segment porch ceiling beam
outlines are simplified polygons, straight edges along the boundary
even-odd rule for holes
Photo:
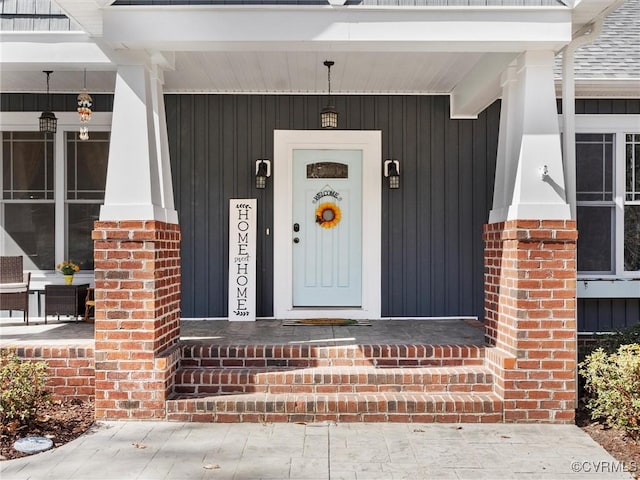
[[[515,9],[511,8],[495,9],[389,10],[315,9],[311,12],[299,9],[214,9],[191,6],[187,8],[111,7],[104,10],[104,39],[115,48],[153,49],[173,51],[238,50],[266,51],[290,49],[303,51],[325,49],[360,51],[486,51],[499,52],[541,48],[546,50],[559,48],[571,40],[571,11],[565,8]]]
[[[163,68],[173,69],[175,62],[175,52],[146,51],[138,50],[114,50],[100,38],[92,38],[85,33],[79,32],[34,33],[12,32],[0,33],[0,64],[5,71],[17,70],[21,71],[42,70],[43,66],[51,67],[57,70],[76,70],[80,67],[96,71],[114,71],[117,64],[127,64],[146,65],[149,69],[153,65],[159,65]]]
[[[502,91],[500,79],[503,72],[518,54],[508,53],[500,54],[486,54],[464,78],[461,82],[457,84],[451,92],[450,99],[451,109],[451,118],[476,118],[478,114],[499,97]]]
[[[84,33],[42,34],[25,34],[12,32],[0,34],[0,65],[5,69],[17,68],[21,70],[41,70],[43,65],[54,67],[58,69],[66,67],[73,70],[77,70],[79,63],[89,68],[113,70],[113,57],[106,52]]]

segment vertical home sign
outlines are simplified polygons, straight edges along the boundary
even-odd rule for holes
[[[232,321],[255,321],[256,317],[256,260],[257,226],[256,217],[257,199],[230,199],[229,223],[229,286],[228,319]]]

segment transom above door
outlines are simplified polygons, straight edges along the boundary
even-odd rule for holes
[[[381,134],[377,131],[315,131],[274,131],[274,317],[279,318],[307,318],[321,316],[380,319],[381,225]]]

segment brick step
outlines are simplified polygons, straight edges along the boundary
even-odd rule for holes
[[[177,371],[174,390],[177,394],[192,395],[210,395],[236,393],[270,393],[274,394],[291,393],[364,393],[389,392],[491,392],[493,388],[493,374],[483,367],[474,366],[466,367],[449,367],[379,368],[368,366],[359,367],[313,367],[301,369],[237,368],[182,368]]]
[[[496,423],[502,421],[502,401],[494,393],[478,394],[377,393],[373,394],[328,394],[324,395],[302,394],[278,394],[252,393],[252,394],[191,398],[178,398],[167,401],[167,420],[172,421],[235,423],[240,422],[310,422],[328,421],[351,422],[411,422],[430,423],[434,422],[463,423]]]
[[[481,345],[370,345],[319,346],[301,345],[219,345],[187,344],[182,346],[182,354],[181,367],[186,368],[217,367],[293,367],[297,368],[318,367],[358,366],[397,367],[408,366],[412,367],[427,366],[476,366],[483,365],[485,350]]]

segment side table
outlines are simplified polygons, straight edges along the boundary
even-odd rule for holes
[[[45,325],[49,315],[57,315],[59,321],[60,315],[67,315],[74,316],[77,322],[79,315],[85,311],[85,307],[84,303],[86,299],[89,284],[80,284],[76,285],[45,285]]]

